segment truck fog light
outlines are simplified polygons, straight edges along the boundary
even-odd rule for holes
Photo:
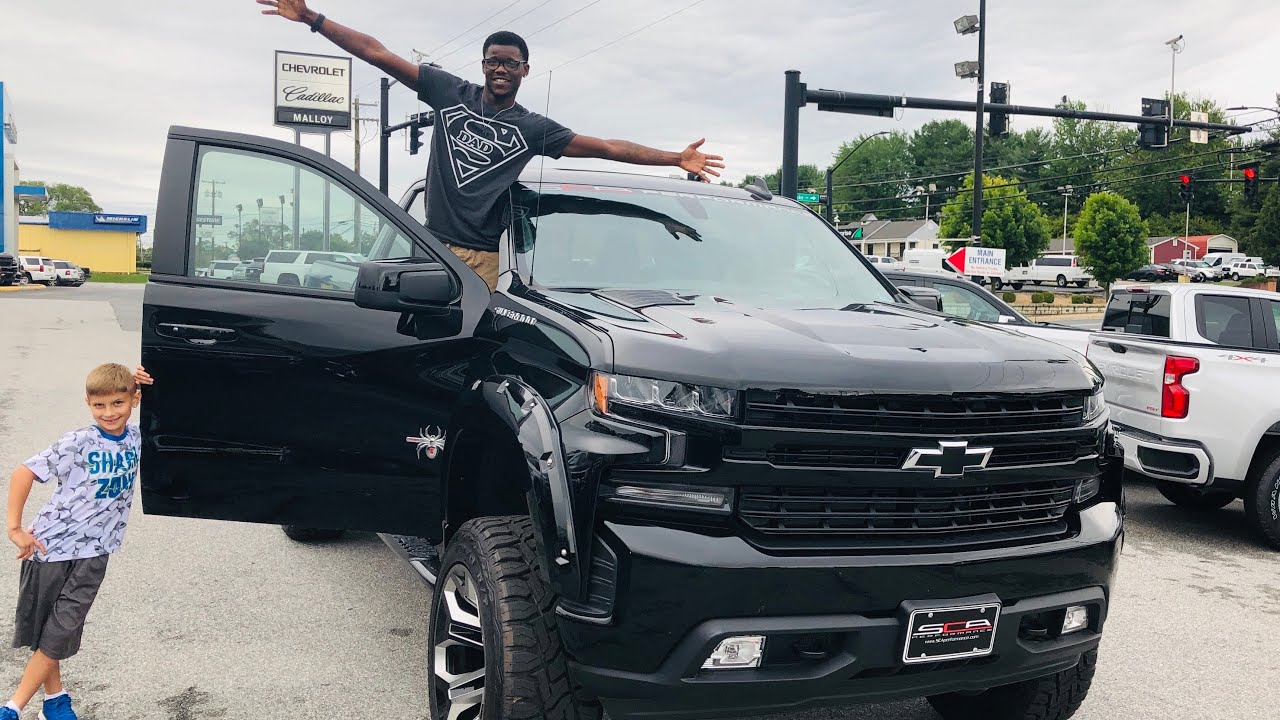
[[[765,642],[765,636],[738,636],[723,639],[702,665],[702,669],[718,669],[751,668],[759,667],[763,657],[763,650]]]
[[[1074,502],[1078,504],[1086,501],[1097,495],[1100,489],[1101,479],[1101,475],[1094,475],[1080,480],[1077,483],[1074,494]]]
[[[1061,634],[1064,635],[1085,629],[1088,625],[1089,617],[1088,607],[1084,606],[1071,606],[1066,609]]]
[[[726,488],[693,488],[685,486],[661,487],[622,485],[613,489],[611,499],[617,502],[657,507],[707,511],[722,514],[730,513],[732,509],[733,490]]]

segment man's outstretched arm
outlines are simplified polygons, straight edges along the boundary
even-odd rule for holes
[[[417,88],[419,69],[413,63],[392,53],[377,39],[337,23],[327,17],[318,32],[352,55],[376,67],[410,88]],[[305,0],[257,0],[258,4],[267,6],[271,9],[261,11],[265,15],[275,15],[309,26],[315,22],[320,13],[307,7]]]
[[[704,181],[711,182],[707,175],[720,176],[715,168],[725,168],[721,156],[702,153],[699,149],[706,139],[700,139],[690,145],[682,152],[663,151],[628,141],[612,139],[608,140],[577,134],[564,149],[563,155],[568,157],[599,158],[632,164],[662,166],[678,166],[687,171],[699,175]]]

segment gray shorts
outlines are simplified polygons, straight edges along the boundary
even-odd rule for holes
[[[105,576],[109,554],[93,558],[53,562],[37,562],[29,560],[22,562],[13,647],[40,650],[52,660],[65,660],[79,651],[85,620]]]

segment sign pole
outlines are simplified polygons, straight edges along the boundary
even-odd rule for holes
[[[327,252],[330,248],[330,197],[331,183],[327,176],[325,179],[325,190],[323,208],[323,220],[324,234],[323,247]],[[331,133],[325,133],[325,152],[326,156],[331,156]]]
[[[300,169],[295,163],[293,175],[293,232],[294,248],[298,249],[300,240],[299,236],[300,230],[299,226],[300,222]],[[294,128],[295,144],[301,145],[301,130]]]

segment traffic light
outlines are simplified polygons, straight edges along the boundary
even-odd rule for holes
[[[1160,122],[1142,123],[1138,125],[1138,146],[1149,149],[1163,149],[1167,147],[1169,107],[1169,101],[1162,99],[1142,98],[1142,116],[1146,117],[1161,118]]]
[[[1190,174],[1183,174],[1179,176],[1180,188],[1180,198],[1184,204],[1188,204],[1192,201],[1194,193],[1193,187],[1194,179]]]
[[[421,134],[422,136],[422,125],[414,124],[408,127],[410,135],[409,142],[409,153],[416,156],[422,145]]]
[[[1258,161],[1242,165],[1242,173],[1244,185],[1244,196],[1246,200],[1252,200],[1256,197],[1258,189],[1259,165]]]
[[[989,137],[1003,137],[1009,133],[1010,125],[1008,115],[1002,112],[990,112]],[[990,102],[994,104],[1008,104],[1009,98],[1009,84],[999,82],[992,82],[990,92]]]

